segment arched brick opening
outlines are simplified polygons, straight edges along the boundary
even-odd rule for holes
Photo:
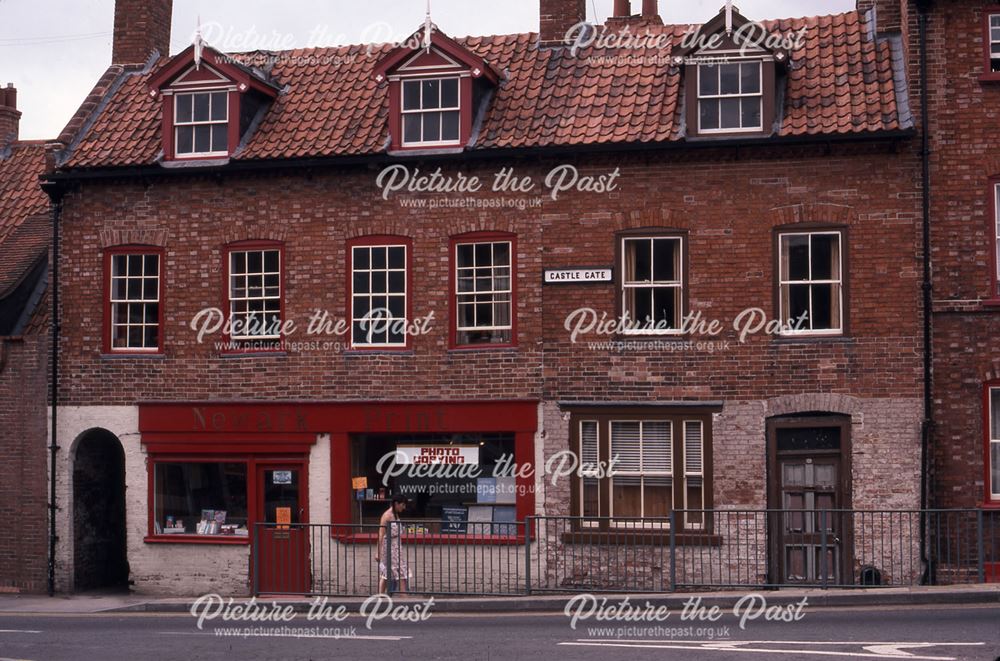
[[[126,546],[125,499],[125,463],[123,449],[119,440],[113,433],[103,429],[92,429],[81,435],[76,443],[73,459],[72,479],[73,487],[73,568],[74,590],[78,592],[96,590],[127,590],[129,573]]]

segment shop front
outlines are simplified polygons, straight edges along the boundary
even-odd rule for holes
[[[244,586],[256,567],[260,592],[308,593],[321,579],[316,563],[320,548],[335,544],[372,554],[381,515],[395,494],[408,498],[406,518],[411,539],[427,545],[462,543],[499,544],[516,542],[519,523],[535,512],[535,439],[539,413],[538,402],[502,401],[490,402],[224,403],[153,403],[139,405],[138,424],[146,464],[147,522],[141,553],[156,547],[156,556],[169,564],[154,568],[157,576],[170,575],[169,548],[185,555],[184,545],[199,545],[205,555],[225,552],[217,547],[244,546],[246,564],[228,563],[228,572],[242,572]]]

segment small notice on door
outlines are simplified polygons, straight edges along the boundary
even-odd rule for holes
[[[285,485],[292,484],[292,471],[273,471],[272,483],[276,485]]]
[[[291,507],[276,507],[275,514],[276,522],[279,529],[288,529],[291,522]]]

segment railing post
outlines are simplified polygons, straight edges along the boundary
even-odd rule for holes
[[[534,528],[533,523],[535,519],[532,515],[525,518],[524,538],[525,576],[525,594],[530,596],[532,592],[531,581],[531,532]]]
[[[670,582],[669,591],[673,593],[676,589],[676,532],[675,523],[676,521],[675,512],[672,508],[669,514],[669,578]]]
[[[392,536],[394,522],[390,520],[386,523],[385,546],[385,563],[387,577],[386,582],[386,592],[390,597],[393,593],[393,583],[394,577],[392,559]]]
[[[983,585],[986,581],[985,576],[985,553],[984,530],[984,509],[977,509],[977,540],[978,556],[977,560],[978,568],[978,582]]]
[[[259,530],[260,522],[253,524],[253,531],[252,554],[253,561],[252,568],[252,596],[259,596],[259,573],[260,563],[259,556],[260,552],[259,537]]]
[[[823,589],[827,589],[828,561],[827,557],[828,549],[827,527],[826,518],[827,510],[819,510],[820,519],[821,541],[820,569],[822,577],[821,584]]]

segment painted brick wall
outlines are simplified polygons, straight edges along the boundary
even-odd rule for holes
[[[0,463],[5,473],[0,482],[0,520],[4,521],[5,533],[0,540],[0,592],[9,591],[40,592],[46,590],[47,572],[47,524],[46,459],[48,343],[44,334],[16,339],[0,338]]]

